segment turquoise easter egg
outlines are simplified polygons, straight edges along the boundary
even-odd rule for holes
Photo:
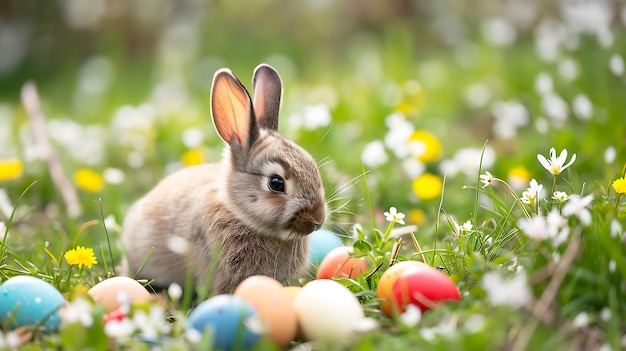
[[[309,235],[309,257],[312,264],[316,266],[320,264],[324,257],[332,250],[338,247],[344,246],[342,242],[336,234],[330,231],[323,229],[315,231]]]
[[[58,329],[60,323],[59,312],[60,307],[65,304],[65,300],[58,290],[50,284],[40,279],[30,276],[15,276],[4,282],[0,287],[0,325],[7,326],[12,329],[23,326],[33,326],[41,323],[44,329],[50,331]]]
[[[188,317],[188,326],[202,333],[207,329],[211,330],[213,349],[232,350],[248,349],[255,345],[260,337],[262,329],[262,321],[257,313],[250,304],[238,297],[228,294],[221,294],[213,297],[199,304],[196,308],[192,310]]]

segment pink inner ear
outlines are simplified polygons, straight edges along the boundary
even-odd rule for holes
[[[242,146],[248,139],[250,124],[251,105],[249,96],[243,87],[229,73],[223,73],[216,76],[213,87],[212,102],[212,110],[214,122],[219,135],[229,145],[234,134]]]

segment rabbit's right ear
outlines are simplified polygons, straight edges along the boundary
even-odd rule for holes
[[[235,141],[244,148],[252,144],[258,135],[258,128],[252,108],[252,101],[246,89],[230,70],[226,69],[221,69],[215,73],[212,85],[211,102],[211,112],[215,127],[219,135],[227,144],[231,145]]]

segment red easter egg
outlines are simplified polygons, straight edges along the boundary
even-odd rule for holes
[[[418,266],[416,267],[407,267],[398,277],[393,288],[393,294],[401,312],[404,312],[408,304],[414,304],[424,312],[435,306],[437,304],[449,300],[460,301],[460,294],[456,285],[447,275],[438,270],[431,267]]]

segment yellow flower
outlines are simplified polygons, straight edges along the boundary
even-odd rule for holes
[[[408,215],[409,221],[410,223],[418,225],[423,224],[426,218],[426,214],[420,209],[414,209],[409,211]]]
[[[77,246],[75,249],[69,250],[66,252],[64,256],[68,264],[73,265],[78,265],[80,269],[84,266],[91,268],[93,264],[97,264],[97,262],[92,248],[88,248]]]
[[[187,151],[181,156],[181,160],[182,164],[186,167],[201,164],[204,162],[202,152],[198,149],[191,149]]]
[[[623,178],[616,179],[612,184],[613,187],[616,192],[622,194],[626,194],[626,177],[621,177]]]
[[[5,181],[12,180],[18,178],[22,175],[23,171],[23,166],[22,161],[16,158],[12,158],[10,159],[6,159],[0,160],[0,181]]]
[[[441,143],[435,136],[428,132],[424,130],[416,130],[408,139],[409,146],[416,145],[421,149],[417,151],[417,159],[424,163],[432,162],[436,160],[440,157],[441,151]]]
[[[78,187],[85,191],[92,192],[97,192],[101,191],[104,186],[104,179],[102,175],[92,170],[88,169],[78,169],[74,174],[74,180]]]
[[[524,189],[527,185],[531,179],[531,175],[527,168],[521,165],[510,168],[508,174],[508,180],[511,185],[514,189]]]
[[[442,188],[442,181],[440,177],[436,175],[428,173],[424,173],[418,177],[413,181],[412,187],[415,194],[420,198],[424,200],[428,200],[433,199],[437,197],[441,194]]]

